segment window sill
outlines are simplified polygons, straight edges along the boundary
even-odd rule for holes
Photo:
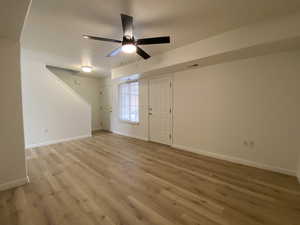
[[[126,123],[132,125],[139,125],[139,122],[134,122],[123,120],[118,120],[122,123]]]

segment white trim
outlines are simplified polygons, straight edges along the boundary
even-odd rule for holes
[[[25,148],[27,149],[32,148],[44,146],[48,145],[55,144],[68,141],[80,139],[84,138],[91,137],[91,134],[89,134],[85,135],[79,136],[67,138],[56,140],[48,141],[41,143],[27,145]]]
[[[118,109],[117,114],[118,112],[118,118],[120,122],[126,123],[134,125],[139,125],[140,121],[140,84],[139,80],[131,80],[133,81],[128,81],[122,82],[118,84],[118,95],[117,93],[118,98],[117,101],[118,105]],[[129,106],[128,104],[129,110],[129,116],[131,113],[131,95],[132,97],[131,89],[131,85],[129,85],[133,83],[137,83],[138,91],[138,96],[137,94],[138,100],[138,104],[137,106],[138,110],[137,114],[138,118],[138,121],[133,121],[129,119],[130,120],[122,119],[122,117],[121,119],[123,110],[121,109],[123,105],[121,101],[122,99],[121,94],[122,94],[121,90],[122,86],[123,85],[127,84],[129,89],[129,93],[125,94],[129,96]]]
[[[228,156],[221,154],[201,150],[197,148],[184,146],[182,145],[173,144],[172,147],[178,149],[187,151],[214,158],[224,160],[231,162],[240,164],[266,170],[275,172],[287,175],[296,176],[296,171],[289,170],[284,168],[277,167],[265,164],[259,163],[252,161],[247,160],[236,157]]]
[[[118,119],[120,123],[123,123],[133,125],[138,125],[141,123],[139,122],[134,122],[127,120],[123,120],[119,118]],[[138,108],[140,108],[139,106]]]
[[[17,179],[9,182],[8,182],[1,184],[0,185],[0,191],[2,191],[13,188],[24,185],[28,183],[29,183],[29,177],[27,176],[24,178]]]
[[[91,130],[94,132],[95,131],[99,131],[104,129],[102,127],[98,127]]]
[[[111,130],[111,132],[116,134],[124,136],[133,138],[138,139],[145,141],[149,141],[147,137],[134,136],[134,135],[127,134],[116,131]]]

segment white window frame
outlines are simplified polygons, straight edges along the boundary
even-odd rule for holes
[[[138,80],[132,80],[134,81],[123,82],[125,83],[120,83],[118,86],[118,110],[119,108],[118,115],[119,121],[132,124],[138,125],[140,121],[140,117],[139,110],[140,112],[139,101],[139,95],[140,97],[139,90],[139,86],[140,84]],[[121,89],[123,85],[128,85],[129,90],[131,86],[129,85],[132,83],[137,83],[138,87],[138,93],[137,108],[137,112],[136,117],[137,115],[137,120],[131,120],[130,116],[131,106],[132,106],[130,101],[131,99],[130,94],[131,96],[130,89],[128,95],[129,95],[128,99],[129,103],[128,102],[129,119],[126,119],[122,117],[123,110],[124,110],[123,106],[124,104],[122,101],[122,96]]]

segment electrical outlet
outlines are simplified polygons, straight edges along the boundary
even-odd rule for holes
[[[254,148],[255,146],[255,141],[251,140],[244,140],[243,142],[243,146],[251,148]]]

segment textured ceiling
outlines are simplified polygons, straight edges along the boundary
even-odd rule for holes
[[[294,0],[170,0],[89,0],[33,0],[31,8],[22,37],[22,47],[38,54],[39,59],[55,66],[77,69],[84,64],[91,64],[96,68],[98,73],[108,74],[111,68],[141,59],[134,55],[121,54],[110,59],[104,56],[119,45],[115,44],[82,39],[82,34],[90,34],[109,38],[122,39],[120,13],[125,13],[134,16],[134,33],[137,38],[165,35],[170,35],[172,44],[168,45],[147,46],[143,47],[147,52],[153,55],[209,37],[216,34],[264,19],[286,15],[300,10],[300,0]]]

